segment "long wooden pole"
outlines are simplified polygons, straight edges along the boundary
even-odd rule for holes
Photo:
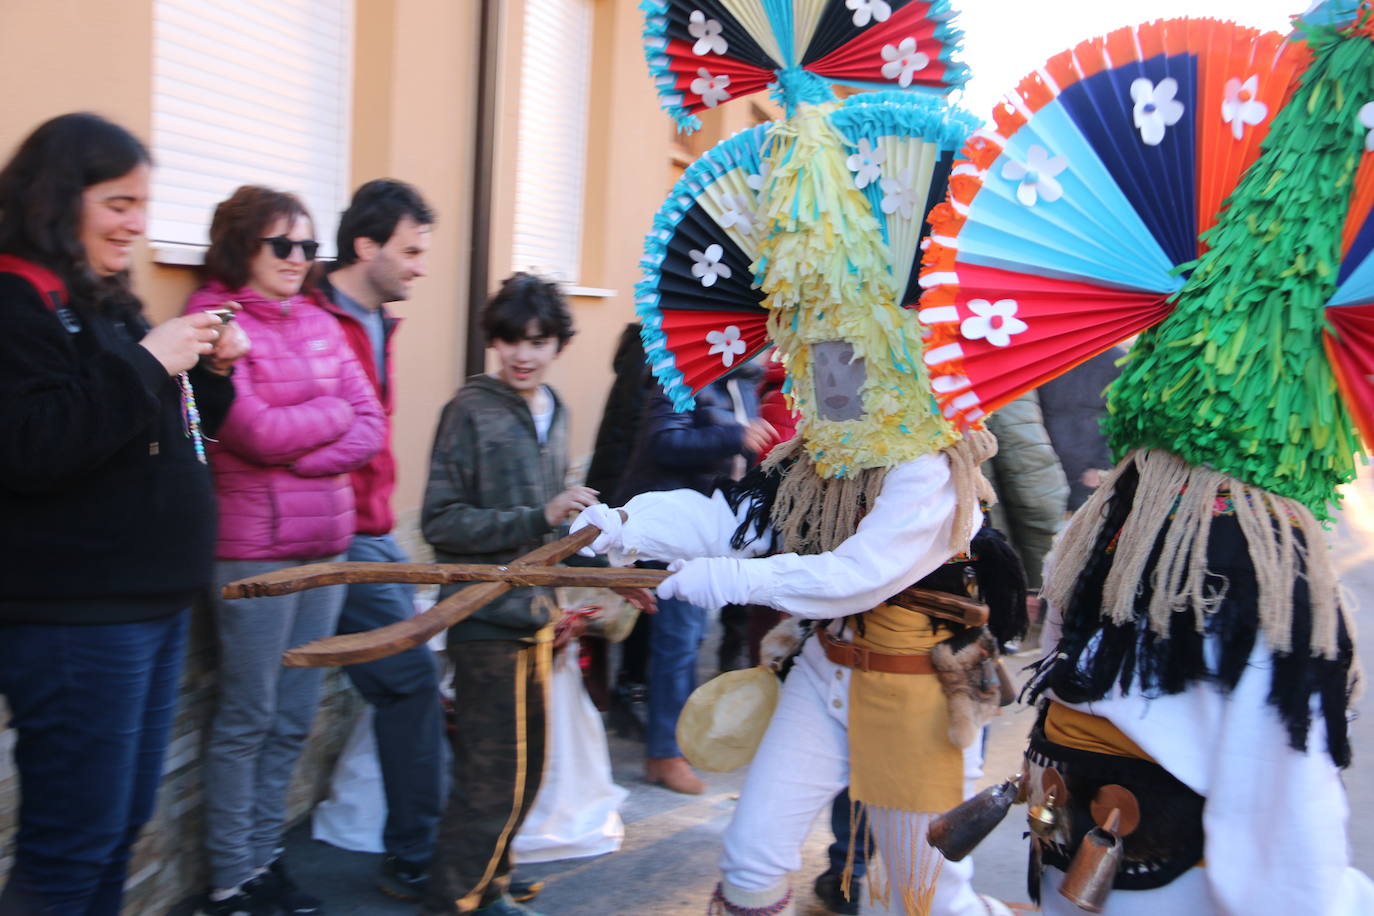
[[[613,588],[654,588],[670,573],[648,569],[617,569],[552,566],[593,541],[600,531],[590,526],[504,565],[459,564],[327,563],[295,567],[229,583],[221,592],[226,599],[277,596],[328,585],[393,582],[432,584],[477,583],[454,594],[415,617],[373,630],[324,638],[290,650],[283,654],[283,665],[294,667],[338,666],[359,663],[393,655],[423,643],[511,589],[522,586],[579,586]],[[988,618],[988,606],[957,595],[912,587],[888,599],[897,606],[971,626],[983,626]]]
[[[523,565],[437,564],[376,562],[333,562],[286,568],[226,585],[222,592],[224,598],[231,599],[279,596],[330,585],[394,583],[447,585],[465,582],[504,582],[514,587],[529,586],[569,586],[615,588],[654,588],[668,575],[667,571],[635,568],[551,567],[531,567]]]
[[[290,667],[314,667],[348,665],[390,656],[426,642],[435,635],[469,616],[489,602],[516,586],[511,581],[485,581],[461,590],[414,617],[373,630],[324,638],[287,651],[283,656],[283,665]],[[538,549],[499,569],[512,570],[519,574],[532,572],[531,567],[554,565],[592,542],[601,532],[592,525]],[[258,580],[240,580],[225,587],[225,598],[230,597],[231,588],[236,596],[252,594]]]

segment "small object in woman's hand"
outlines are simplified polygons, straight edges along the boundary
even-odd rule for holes
[[[214,315],[220,319],[221,324],[226,324],[234,319],[235,315],[235,310],[231,308],[220,308],[218,309],[207,309],[208,313]]]

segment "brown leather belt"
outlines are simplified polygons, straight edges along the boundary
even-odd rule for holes
[[[823,629],[818,629],[817,633],[828,659],[838,665],[860,671],[920,675],[930,675],[935,673],[929,654],[911,655],[900,655],[880,652],[855,645],[832,637]]]

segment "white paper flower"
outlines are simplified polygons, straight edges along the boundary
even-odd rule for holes
[[[737,355],[741,355],[747,350],[747,344],[741,337],[739,328],[734,325],[729,325],[723,331],[714,330],[707,333],[706,340],[711,346],[707,355],[721,354],[723,365],[727,368],[731,367]]]
[[[693,46],[693,54],[700,56],[712,53],[723,55],[727,53],[728,46],[726,39],[721,35],[722,26],[719,21],[707,18],[701,10],[695,10],[691,13],[688,28],[689,34],[697,40]]]
[[[870,21],[883,22],[891,16],[891,8],[887,0],[846,0],[846,7],[854,12],[853,17],[854,26],[860,28],[867,26]]]
[[[693,249],[688,252],[694,263],[690,269],[693,276],[698,277],[703,287],[712,287],[718,278],[730,279],[731,275],[731,270],[729,266],[720,262],[724,252],[721,244],[712,244],[703,251]]]
[[[1366,152],[1374,152],[1374,100],[1362,106],[1358,115],[1360,124],[1369,130],[1366,136],[1365,145]]]
[[[860,138],[857,145],[859,151],[847,157],[846,162],[848,168],[855,173],[855,184],[857,188],[863,189],[869,184],[879,179],[881,175],[881,167],[885,160],[885,151],[873,148],[869,140],[865,138]]]
[[[747,195],[728,193],[721,196],[720,203],[723,209],[719,224],[725,228],[735,228],[743,235],[747,236],[752,233],[754,221],[757,217],[757,213],[751,205],[752,201]]]
[[[1011,299],[1004,299],[991,303],[984,299],[974,299],[967,303],[969,309],[974,315],[963,320],[960,327],[961,334],[968,340],[986,339],[993,347],[1007,347],[1011,341],[1011,336],[1025,331],[1029,328],[1026,323],[1015,316],[1018,309],[1018,303]]]
[[[1134,102],[1134,123],[1139,130],[1143,141],[1146,145],[1157,146],[1163,141],[1167,127],[1175,124],[1180,120],[1185,110],[1184,104],[1175,99],[1178,89],[1178,82],[1172,77],[1161,80],[1157,86],[1144,77],[1133,81],[1130,88],[1130,95]]]
[[[759,172],[746,176],[746,185],[755,191],[761,191],[766,183],[771,170],[771,163],[765,161],[760,164]]]
[[[728,74],[714,76],[705,68],[698,68],[699,76],[691,82],[690,87],[691,92],[701,97],[704,104],[708,107],[715,107],[721,102],[731,97],[727,89],[731,79]]]
[[[1009,160],[1004,163],[1001,172],[1001,177],[1008,181],[1019,181],[1016,193],[1018,201],[1027,207],[1034,206],[1039,198],[1049,203],[1058,200],[1063,194],[1062,186],[1055,177],[1067,168],[1068,160],[1063,156],[1052,157],[1044,147],[1033,144],[1027,151],[1025,164],[1015,160]]]
[[[903,219],[909,220],[913,217],[918,201],[916,192],[913,186],[913,176],[910,168],[904,168],[898,174],[897,178],[881,178],[880,187],[884,194],[880,204],[881,210],[888,215],[898,211]]]
[[[909,87],[915,74],[928,66],[930,59],[928,55],[916,50],[916,41],[914,37],[906,37],[897,45],[885,45],[881,50],[881,55],[885,62],[881,69],[882,77],[895,80],[903,87]]]
[[[1225,85],[1222,106],[1222,116],[1224,121],[1231,125],[1233,136],[1238,141],[1242,139],[1245,127],[1261,124],[1268,115],[1268,108],[1266,104],[1258,100],[1258,75],[1252,75],[1243,82],[1238,78],[1229,78]]]

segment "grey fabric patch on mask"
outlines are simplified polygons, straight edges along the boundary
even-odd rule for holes
[[[812,372],[815,400],[820,418],[829,421],[859,420],[865,414],[860,391],[866,379],[865,359],[855,358],[852,344],[842,340],[830,340],[811,345]]]

